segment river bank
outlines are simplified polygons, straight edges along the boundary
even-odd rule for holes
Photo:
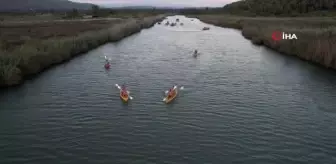
[[[336,69],[336,32],[334,27],[336,26],[336,19],[323,17],[301,18],[296,18],[252,17],[224,16],[220,15],[199,15],[191,17],[195,17],[206,23],[212,24],[218,26],[239,29],[242,31],[242,35],[256,45],[264,45],[276,51],[286,54],[296,56],[300,58],[329,68]],[[286,40],[276,41],[272,40],[272,33],[275,31],[279,31],[294,34],[297,36],[298,40]]]
[[[131,18],[120,20],[116,20],[112,22],[96,23],[95,22],[85,21],[86,24],[77,24],[80,22],[72,22],[72,26],[62,25],[58,28],[54,28],[55,24],[54,22],[48,22],[53,29],[51,36],[43,36],[47,33],[50,32],[45,24],[38,25],[42,27],[39,31],[45,32],[34,39],[35,36],[30,36],[31,33],[38,33],[37,31],[33,31],[36,25],[27,25],[23,28],[26,34],[15,36],[20,39],[15,38],[13,42],[9,43],[0,42],[0,87],[6,87],[20,84],[24,81],[25,77],[36,74],[54,65],[62,63],[76,56],[92,50],[105,43],[118,41],[133,34],[141,31],[142,29],[151,27],[157,22],[165,18],[165,15],[157,15],[159,16],[154,16],[135,19]],[[22,25],[11,25],[1,24],[0,28],[14,29],[15,26],[24,26]],[[98,27],[93,27],[89,29],[82,29],[86,26],[101,25]],[[13,31],[9,31],[7,36],[12,36]],[[27,38],[21,45],[23,38]],[[14,44],[20,44],[17,46]]]

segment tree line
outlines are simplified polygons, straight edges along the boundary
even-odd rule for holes
[[[307,14],[311,13],[317,15],[336,15],[336,0],[243,0],[235,2],[226,5],[220,8],[214,8],[208,9],[210,8],[200,9],[188,9],[181,11],[181,13],[192,14],[232,14],[236,15],[257,16],[295,16]]]
[[[121,14],[136,14],[140,13],[155,14],[169,13],[176,14],[190,15],[203,14],[227,14],[249,16],[299,16],[303,15],[318,16],[336,16],[336,0],[242,0],[240,1],[234,2],[226,5],[222,7],[214,8],[194,8],[174,9],[150,8],[102,8],[96,5],[92,5],[91,9],[86,10],[82,10],[74,9],[65,11],[59,10],[49,10],[33,11],[39,13],[49,13],[58,14],[65,13],[65,18],[74,18],[81,17],[84,15],[90,15],[94,18],[99,17],[105,17],[110,15]]]
[[[91,8],[87,9],[80,9],[76,8],[70,9],[45,9],[23,10],[14,10],[0,11],[0,15],[23,16],[21,15],[31,16],[45,14],[51,14],[57,16],[61,16],[66,19],[69,19],[80,18],[86,15],[88,16],[92,16],[92,18],[107,17],[113,15],[127,15],[148,14],[153,15],[158,14],[173,13],[177,13],[176,9],[148,7],[149,8],[104,8],[97,5],[91,5]]]

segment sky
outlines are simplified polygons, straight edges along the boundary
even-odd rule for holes
[[[177,6],[182,7],[180,6],[193,7],[220,7],[232,2],[236,1],[238,0],[70,0],[75,2],[90,3],[101,5],[118,6],[122,5],[129,6],[153,6],[162,7],[171,6],[175,7]]]

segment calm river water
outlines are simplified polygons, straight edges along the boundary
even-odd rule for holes
[[[318,164],[331,164],[336,162],[336,73],[287,56],[276,53],[265,48],[255,46],[241,36],[240,31],[211,26],[210,31],[199,31],[206,25],[202,22],[184,17],[179,17],[185,26],[171,27],[157,25],[116,43],[107,44],[69,62],[51,69],[28,81],[23,86],[0,91],[0,164],[7,164],[67,164],[106,164],[135,163],[206,164],[210,163],[219,164],[235,163],[244,164],[297,164],[301,163]],[[164,91],[176,84],[186,87],[173,103],[167,105],[162,102]],[[121,103],[115,83],[127,85],[134,99],[128,104]],[[103,68],[105,54],[112,59],[111,70],[107,71]],[[193,49],[198,49],[201,54],[198,58],[192,58]],[[178,17],[168,17],[172,21]]]

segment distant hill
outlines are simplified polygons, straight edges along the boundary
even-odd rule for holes
[[[0,0],[0,11],[17,11],[36,10],[51,10],[49,9],[58,10],[66,10],[75,8],[78,9],[89,9],[91,8],[91,4],[79,3],[73,2],[66,0]]]
[[[113,8],[128,9],[152,9],[156,7],[150,6],[121,6],[119,7],[111,7]]]
[[[243,1],[238,1],[224,6],[222,11],[227,12],[234,14],[251,14],[268,16],[269,15],[297,15],[310,13],[314,13],[335,11],[336,7],[336,0],[241,0]]]
[[[121,4],[109,4],[101,5],[102,7],[111,8],[116,8],[121,9],[119,8],[128,9],[154,9],[152,8],[161,9],[176,9],[189,7],[191,6],[181,5],[142,5],[132,4],[134,5],[125,4],[119,3]]]

